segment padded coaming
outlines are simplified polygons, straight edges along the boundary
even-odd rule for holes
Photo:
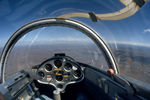
[[[113,99],[117,97],[118,98],[122,98],[118,96],[121,94],[126,94],[127,92],[125,88],[120,84],[114,81],[113,80],[113,79],[108,76],[105,75],[99,72],[97,72],[99,71],[91,68],[86,67],[88,68],[85,68],[84,72],[85,74],[86,81],[89,81],[86,83],[90,82],[89,83],[91,82],[95,87],[96,85],[97,90],[96,88],[97,92],[99,91],[103,91],[103,95],[107,95],[107,96],[111,98],[109,99]],[[103,98],[105,97],[101,97],[99,98]],[[97,94],[98,93],[94,94],[97,95]]]

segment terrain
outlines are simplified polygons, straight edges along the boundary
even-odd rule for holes
[[[92,66],[100,69],[107,70],[109,66],[108,65],[105,59],[103,54],[99,50],[96,46],[92,45],[81,45],[77,44],[71,45],[55,45],[52,44],[48,45],[44,45],[24,46],[19,46],[14,48],[10,54],[7,65],[6,72],[6,78],[8,78],[14,73],[23,69],[30,68],[41,63],[45,60],[52,57],[56,53],[64,53],[67,55],[72,57],[77,61],[88,64]],[[145,82],[150,83],[150,52],[149,54],[150,49],[149,47],[139,46],[129,45],[125,45],[119,44],[118,43],[117,48],[111,46],[111,49],[114,55],[119,66],[120,73]]]

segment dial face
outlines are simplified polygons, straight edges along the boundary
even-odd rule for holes
[[[39,75],[42,79],[43,78],[45,77],[45,73],[43,71],[39,71],[38,73],[38,77]]]
[[[70,63],[66,63],[64,66],[65,69],[67,70],[71,70],[72,68],[72,64]]]
[[[46,64],[45,67],[46,72],[47,71],[51,71],[53,67],[51,64]]]
[[[52,76],[51,75],[47,75],[46,77],[47,81],[51,81],[52,80]]]
[[[65,58],[59,59],[61,58],[54,58],[52,59],[51,59],[45,62],[40,66],[42,67],[39,67],[38,76],[42,77],[38,80],[38,81],[44,84],[44,83],[46,84],[50,84],[54,86],[56,87],[54,88],[60,88],[61,85],[61,89],[63,89],[67,86],[66,85],[70,84],[75,83],[82,80],[83,78],[83,73],[79,65],[76,63],[72,61]]]
[[[59,60],[55,60],[54,63],[54,65],[58,68],[60,68],[62,65],[62,61],[58,59]]]
[[[74,77],[78,78],[81,77],[82,74],[80,70],[75,70],[73,73]]]
[[[62,81],[63,80],[63,76],[61,75],[56,75],[55,77],[57,81]]]

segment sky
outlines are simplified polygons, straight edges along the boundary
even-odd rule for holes
[[[120,0],[37,0],[31,0],[0,0],[0,47],[4,47],[5,44],[11,35],[18,29],[22,26],[31,21],[43,18],[54,17],[56,17],[66,13],[75,12],[88,12],[92,11],[96,13],[105,13],[114,12],[125,7],[118,1]],[[150,47],[150,13],[149,14],[150,8],[150,2],[148,2],[134,15],[131,17],[122,20],[114,21],[105,21],[93,22],[89,19],[83,18],[70,18],[79,21],[87,25],[92,28],[108,43],[112,43],[138,45],[148,46]],[[47,35],[39,37],[38,38],[39,40],[48,39]],[[59,36],[57,33],[52,35],[54,41],[54,37],[60,38],[63,36]],[[67,40],[73,40],[73,38],[79,38],[79,37],[72,36]],[[62,28],[62,32],[66,32],[66,30]],[[81,36],[81,40],[86,37]],[[37,32],[36,36],[39,36],[37,34],[42,34]],[[31,36],[35,39],[37,37]],[[72,33],[76,31],[71,31]]]

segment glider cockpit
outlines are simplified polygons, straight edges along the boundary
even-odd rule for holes
[[[69,19],[67,18],[73,17],[77,17],[90,18],[93,22],[97,22],[99,20],[118,20],[126,18],[136,13],[144,4],[148,0],[120,0],[120,2],[126,6],[117,12],[104,14],[95,14],[94,12],[84,13],[70,13],[59,16],[56,18],[47,18],[34,21],[27,24],[23,26],[14,33],[7,42],[2,52],[0,62],[1,73],[0,96],[0,100],[146,100],[150,99],[149,92],[150,94],[150,85],[143,82],[140,85],[138,81],[135,81],[127,77],[123,76],[119,73],[119,67],[114,56],[112,52],[107,44],[99,34],[91,28],[81,22]],[[25,38],[31,42],[26,41],[22,44],[25,46],[19,45],[18,44],[17,49],[22,50],[24,55],[20,55],[20,52],[15,52],[15,55],[19,56],[20,58],[15,57],[10,59],[13,61],[14,66],[9,62],[11,54],[19,41]],[[33,31],[37,34],[42,33],[42,34],[46,33],[46,36],[42,36],[38,42],[34,44],[34,39],[37,39],[38,35],[36,35],[31,40],[32,34],[27,37],[26,34]],[[39,29],[43,30],[52,26],[53,33],[54,33],[53,37],[56,37],[56,34],[61,38],[47,38],[50,32],[51,31],[36,31]],[[90,42],[81,35],[76,36],[77,31],[83,34],[89,39],[91,40],[94,46]],[[73,38],[68,37],[65,35],[65,31],[69,34],[73,33]],[[85,42],[87,43],[85,49],[81,44]],[[66,40],[68,40],[65,45],[62,43]],[[78,43],[71,41],[73,40],[78,41]],[[43,39],[44,39],[48,39],[42,43]],[[87,45],[90,45],[91,51]],[[58,35],[57,32],[63,33]],[[17,59],[20,64],[16,63]],[[58,42],[57,40],[62,40],[60,39],[64,40]],[[48,50],[49,47],[52,50]],[[90,54],[95,56],[89,56]],[[27,62],[24,66],[24,64],[27,60]],[[78,38],[80,36],[83,38]],[[67,48],[66,44],[69,46]],[[97,48],[95,50],[95,45]],[[48,53],[44,50],[46,49]],[[55,44],[54,41],[57,41]],[[34,60],[36,63],[35,65]],[[68,48],[71,47],[71,49]]]
[[[1,93],[1,98],[9,100],[13,99],[22,100],[34,99],[37,100],[66,100],[99,100],[103,99],[108,100],[144,100],[143,97],[147,99],[149,90],[142,90],[137,92],[134,91],[141,88],[134,88],[130,82],[117,75],[118,74],[118,70],[116,62],[111,52],[104,41],[103,41],[101,37],[97,35],[98,34],[88,27],[76,21],[66,19],[58,18],[51,18],[49,19],[44,19],[35,21],[26,25],[21,28],[10,38],[5,47],[3,51],[1,63],[3,67],[2,74],[3,78],[3,82],[0,87]],[[50,27],[53,26],[60,26],[73,28],[81,32],[89,37],[97,46],[102,52],[104,56],[103,61],[105,58],[109,68],[106,72],[93,67],[86,63],[80,61],[76,61],[75,58],[71,57],[64,53],[57,53],[51,58],[45,60],[41,62],[37,65],[30,68],[26,68],[23,70],[17,73],[6,81],[5,80],[5,74],[4,70],[11,50],[18,40],[24,35],[30,31],[42,27]],[[146,94],[139,95],[142,91]]]

